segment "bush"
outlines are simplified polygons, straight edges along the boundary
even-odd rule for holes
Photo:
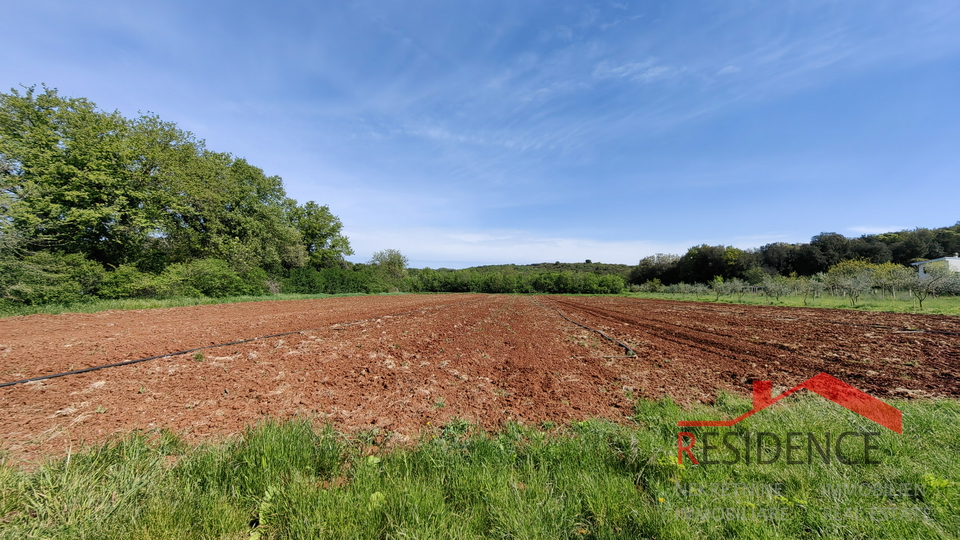
[[[238,275],[244,284],[242,294],[254,296],[264,295],[269,293],[276,294],[271,292],[268,284],[270,279],[265,270],[261,268],[255,268],[241,273]]]
[[[136,298],[145,298],[154,296],[156,292],[156,276],[139,271],[136,267],[129,265],[121,265],[113,271],[106,274],[100,284],[98,290],[98,296],[109,299]]]
[[[311,266],[295,268],[290,271],[290,277],[284,281],[283,288],[284,292],[307,294],[371,293],[384,292],[389,291],[389,286],[375,276],[373,268],[365,267],[358,270],[337,268],[326,268],[319,271]]]
[[[157,296],[167,298],[180,296],[191,297],[207,296],[216,298],[246,294],[249,286],[239,274],[231,270],[227,262],[219,259],[202,259],[183,264],[174,264],[167,267],[155,281]],[[267,275],[263,274],[264,282]]]
[[[303,294],[316,294],[323,290],[323,279],[319,272],[312,266],[296,268],[291,269],[289,278],[285,280],[282,287],[284,292]]]
[[[79,302],[96,294],[97,287],[105,274],[104,268],[98,263],[87,259],[82,254],[68,254],[45,252],[40,252],[25,257],[21,260],[13,260],[4,265],[4,271],[12,273],[7,278],[6,290],[2,291],[2,297],[9,303],[25,305],[60,304]]]
[[[655,279],[649,280],[645,282],[639,287],[642,292],[650,292],[655,293],[663,291],[664,287],[660,279],[656,278]]]

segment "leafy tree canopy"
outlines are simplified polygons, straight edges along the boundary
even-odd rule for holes
[[[341,234],[342,223],[325,207],[311,201],[302,206],[286,196],[281,179],[229,154],[209,151],[202,140],[151,114],[128,120],[118,112],[102,112],[89,99],[61,97],[55,89],[31,87],[0,95],[0,237],[27,250],[79,254],[108,268],[131,264],[156,273],[171,264],[204,259],[225,260],[238,273],[260,268],[274,274],[309,263],[319,267],[328,266],[353,253],[346,237]]]

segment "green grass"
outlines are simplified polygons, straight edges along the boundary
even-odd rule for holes
[[[181,307],[201,305],[284,300],[298,300],[356,296],[369,296],[364,293],[346,293],[333,295],[325,294],[294,294],[290,293],[260,296],[239,296],[219,298],[205,297],[198,298],[192,297],[181,297],[166,299],[131,299],[111,300],[97,299],[84,302],[65,304],[51,304],[36,306],[13,306],[0,304],[0,318],[15,316],[38,314],[85,313],[95,313],[110,310],[132,310]],[[393,295],[398,293],[381,293],[385,295]]]
[[[0,538],[378,538],[852,538],[956,538],[960,522],[960,401],[892,402],[904,412],[904,435],[886,431],[878,439],[880,465],[677,465],[677,420],[733,418],[751,407],[748,400],[723,396],[715,406],[685,410],[667,400],[638,402],[632,427],[601,421],[580,422],[547,431],[513,424],[490,434],[459,420],[428,431],[414,444],[383,444],[387,433],[371,431],[348,437],[304,419],[264,422],[231,441],[191,447],[167,432],[139,433],[27,470],[0,465]],[[737,429],[785,434],[789,431],[829,432],[886,430],[817,396],[801,392],[740,423]],[[866,486],[852,493],[835,493],[824,486]],[[879,495],[869,490],[897,485],[903,493]]]
[[[317,294],[281,294],[262,296],[241,296],[221,298],[193,298],[104,300],[100,299],[70,304],[52,304],[37,306],[13,306],[0,304],[0,318],[36,314],[95,313],[110,310],[132,310],[262,301],[315,299],[321,298],[368,295],[363,293],[346,293],[337,295]],[[800,297],[783,297],[773,305],[799,307],[813,307],[885,312],[960,315],[960,297],[944,296],[925,300],[923,310],[919,309],[915,301],[905,293],[901,293],[897,299],[866,296],[853,308],[846,298],[829,296],[808,300],[806,306]],[[699,298],[692,294],[646,293],[623,293],[624,297],[706,302],[715,303],[711,295],[704,295]],[[749,293],[741,299],[725,296],[721,298],[720,303],[755,305],[770,305],[770,301],[765,296]],[[610,296],[606,295],[566,295],[571,296]],[[402,293],[380,293],[384,295],[406,294]]]
[[[858,301],[856,306],[852,306],[847,298],[828,295],[814,299],[808,298],[806,307],[801,297],[791,296],[782,297],[772,304],[780,306],[849,309],[864,311],[953,315],[960,315],[960,296],[943,296],[924,300],[923,309],[919,309],[918,305],[908,293],[900,292],[897,299],[889,297],[882,298],[873,294],[864,296]],[[709,294],[703,295],[699,298],[692,294],[664,293],[625,293],[621,296],[638,298],[716,303],[713,296]],[[734,296],[721,296],[720,303],[755,305],[772,305],[766,296],[749,293],[738,299]]]

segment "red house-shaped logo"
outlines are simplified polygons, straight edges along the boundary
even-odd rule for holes
[[[754,381],[753,390],[753,409],[735,419],[728,421],[678,421],[678,427],[730,427],[801,389],[807,389],[878,424],[902,435],[902,415],[901,411],[869,395],[826,373],[821,373],[773,398],[772,394],[772,381]]]

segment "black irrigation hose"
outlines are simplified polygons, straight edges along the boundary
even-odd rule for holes
[[[0,383],[0,388],[32,382],[97,371],[103,369],[124,366],[164,358],[176,356],[204,350],[246,343],[258,340],[274,338],[320,330],[316,328],[262,336],[226,343],[214,344],[156,356],[85,368],[59,373]],[[389,317],[393,317],[410,314],[429,309],[436,306],[429,306],[415,310],[396,314],[382,315],[344,323],[335,323],[330,327],[351,325],[366,321]]]
[[[265,336],[261,336],[243,340],[200,347],[156,356],[91,367],[60,373],[35,377],[8,382],[0,383],[0,387],[6,387],[26,383],[78,374],[95,371],[103,369],[128,365],[169,357],[176,356],[207,349],[240,344],[262,339],[267,339],[301,333],[302,331],[295,331]]]
[[[542,307],[552,309],[558,313],[563,318],[569,322],[578,326],[596,333],[608,340],[618,345],[626,350],[629,356],[637,356],[637,354],[634,350],[624,343],[607,335],[599,330],[580,323],[571,319],[562,313],[559,309],[549,306],[545,306],[538,301],[534,300],[534,302]]]

